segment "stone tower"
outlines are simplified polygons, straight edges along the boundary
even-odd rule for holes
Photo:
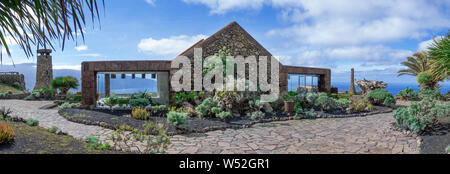
[[[355,94],[356,93],[354,83],[354,68],[352,68],[351,71],[351,79],[350,84],[349,93]]]
[[[33,91],[34,90],[39,90],[42,88],[50,88],[50,83],[53,78],[52,63],[52,56],[49,54],[53,51],[50,49],[41,49],[37,50],[38,55],[37,58],[36,79],[36,81]]]

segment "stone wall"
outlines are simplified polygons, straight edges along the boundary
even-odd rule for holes
[[[0,83],[6,84],[8,85],[12,85],[17,82],[18,83],[19,83],[23,90],[24,89],[26,88],[25,85],[24,75],[23,74],[19,74],[14,72],[15,73],[0,73]]]

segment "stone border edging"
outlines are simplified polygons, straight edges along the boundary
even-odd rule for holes
[[[21,100],[30,95],[29,93],[25,93],[21,94],[10,94],[4,97],[0,97],[1,100],[13,99],[17,99]]]
[[[272,118],[253,121],[243,125],[234,124],[227,126],[213,126],[204,128],[200,130],[177,128],[177,134],[194,133],[205,133],[211,131],[231,129],[239,129],[248,128],[256,124],[261,123],[265,123],[277,121],[281,121],[296,120],[295,116],[289,116],[285,117],[274,117]],[[320,114],[315,118],[309,118],[304,115],[302,115],[298,118],[303,119],[329,118],[343,118],[358,117],[362,117],[379,114],[385,113],[389,113],[394,110],[390,108],[381,107],[384,109],[370,112],[341,115]],[[119,126],[114,126],[109,124],[105,122],[96,121],[82,120],[73,119],[70,117],[64,116],[64,113],[62,113],[62,110],[58,110],[58,114],[63,117],[69,121],[82,124],[98,126],[113,130],[117,130]],[[174,133],[168,133],[169,136],[177,135]]]

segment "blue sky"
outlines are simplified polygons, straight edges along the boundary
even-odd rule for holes
[[[171,59],[202,38],[209,36],[230,22],[236,21],[284,64],[304,66],[332,68],[332,82],[348,81],[348,71],[353,67],[357,70],[356,78],[376,79],[394,83],[415,83],[415,77],[396,77],[396,71],[403,68],[399,63],[418,50],[424,50],[431,39],[445,35],[450,28],[450,0],[427,1],[423,0],[366,1],[352,0],[245,0],[105,0],[106,7],[101,10],[101,25],[88,23],[85,29],[85,42],[79,37],[78,42],[68,41],[64,51],[56,43],[57,49],[53,56],[53,64],[56,69],[60,68],[80,69],[81,61],[108,60],[144,60]],[[16,44],[12,49],[12,57],[15,64],[32,62],[36,62],[35,57],[27,58]],[[2,64],[12,64],[11,59],[5,58]]]

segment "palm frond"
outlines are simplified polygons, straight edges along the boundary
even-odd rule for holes
[[[66,40],[76,40],[79,32],[84,42],[84,33],[83,28],[86,24],[86,14],[91,16],[93,24],[97,18],[100,21],[98,6],[96,0],[2,0],[0,3],[0,48],[4,47],[8,55],[11,56],[10,48],[7,41],[14,41],[21,47],[27,57],[33,56],[32,45],[45,48],[50,47],[54,49],[52,42],[56,40],[62,43],[62,50],[64,50]],[[0,52],[0,63],[3,60]],[[102,2],[104,7],[104,0]]]

